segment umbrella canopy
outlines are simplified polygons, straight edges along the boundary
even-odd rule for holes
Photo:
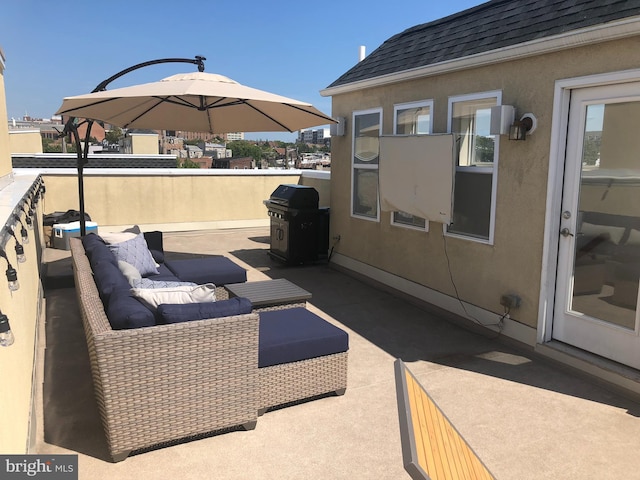
[[[98,120],[123,128],[157,129],[217,133],[241,132],[286,131],[290,132],[329,123],[337,123],[332,118],[322,113],[310,104],[242,85],[224,76],[201,72],[174,75],[155,82],[65,98],[61,106],[56,113],[60,115]]]

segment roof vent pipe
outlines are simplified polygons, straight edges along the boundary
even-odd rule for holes
[[[365,58],[366,54],[365,52],[366,50],[365,46],[360,46],[359,49],[359,62],[363,60]]]

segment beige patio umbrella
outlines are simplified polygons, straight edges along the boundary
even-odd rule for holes
[[[154,129],[217,133],[238,132],[285,131],[291,132],[314,126],[336,122],[310,104],[246,86],[224,76],[202,72],[195,72],[174,75],[155,82],[65,98],[55,114],[103,121],[122,128]]]
[[[308,103],[303,102],[242,85],[224,76],[204,72],[203,57],[193,59],[163,59],[139,64],[122,71],[99,84],[92,93],[64,98],[61,106],[56,113],[70,118],[66,125],[63,134],[74,132],[78,155],[78,186],[81,236],[86,234],[83,176],[83,169],[88,160],[88,139],[93,121],[101,121],[123,128],[219,133],[238,132],[295,131],[314,126],[337,122]],[[105,91],[106,84],[133,70],[155,63],[182,62],[198,64],[199,72],[174,75],[155,82]],[[74,122],[75,117],[89,120],[83,150]]]

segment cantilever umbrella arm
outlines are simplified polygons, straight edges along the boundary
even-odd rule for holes
[[[73,135],[76,147],[77,157],[79,205],[80,219],[80,232],[81,236],[86,236],[86,229],[84,199],[83,172],[84,167],[88,162],[89,141],[91,128],[94,122],[90,118],[88,121],[83,147],[75,120],[75,117],[70,117],[66,123],[63,131],[59,136]],[[165,63],[189,63],[197,65],[199,73],[204,71],[204,61],[206,57],[196,55],[194,59],[180,58],[169,58],[153,60],[134,65],[119,72],[98,84],[92,93],[106,90],[106,86],[115,80],[135,70],[148,66]]]

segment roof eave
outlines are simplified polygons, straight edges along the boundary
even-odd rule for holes
[[[638,35],[640,31],[640,16],[636,16],[617,21],[572,31],[565,33],[514,45],[434,64],[375,77],[326,88],[320,91],[321,96],[331,96],[421,78],[519,59],[597,43],[619,39]]]

